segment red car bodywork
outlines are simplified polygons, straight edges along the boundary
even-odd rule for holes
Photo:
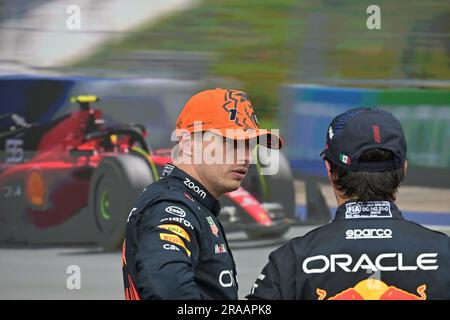
[[[16,153],[11,162],[7,160],[0,163],[0,190],[2,190],[2,207],[1,221],[4,225],[11,224],[13,233],[19,224],[32,225],[39,230],[59,225],[69,220],[89,204],[90,179],[94,171],[105,157],[112,157],[122,154],[129,154],[131,150],[131,137],[126,134],[107,134],[107,129],[103,127],[102,111],[89,109],[73,112],[55,121],[53,125],[42,132],[37,144],[31,151],[17,149],[12,151]],[[237,191],[226,194],[227,199],[245,210],[255,225],[270,227],[273,222],[269,214],[253,195],[241,187]],[[166,154],[149,152],[148,159],[154,166],[160,169],[171,159]],[[27,127],[8,135],[6,139],[27,139]],[[141,135],[145,137],[146,131],[142,130]],[[6,159],[8,159],[8,150],[6,150]],[[148,151],[147,146],[140,145],[144,148]]]

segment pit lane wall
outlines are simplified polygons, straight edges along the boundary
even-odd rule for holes
[[[406,136],[408,147],[408,162],[411,173],[406,182],[412,184],[450,188],[450,90],[444,89],[394,88],[390,89],[348,88],[293,84],[282,87],[280,95],[282,99],[280,114],[281,129],[286,141],[286,153],[294,171],[297,176],[310,176],[321,177],[325,176],[324,167],[319,155],[323,149],[328,125],[335,116],[351,108],[364,107],[376,107],[389,111],[400,120]]]

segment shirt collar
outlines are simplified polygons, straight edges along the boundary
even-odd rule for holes
[[[349,200],[337,208],[335,216],[334,221],[343,220],[366,219],[384,219],[388,218],[393,219],[404,219],[401,212],[397,207],[394,202],[390,201],[361,201]]]
[[[216,216],[220,213],[220,205],[218,200],[212,196],[204,186],[199,182],[191,176],[184,171],[180,169],[172,164],[166,164],[163,169],[162,173],[161,178],[169,178],[177,180],[182,182],[183,186],[188,194],[203,204],[207,208]]]

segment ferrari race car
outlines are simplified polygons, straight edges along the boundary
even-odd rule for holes
[[[0,129],[0,242],[31,244],[49,244],[96,243],[108,250],[118,248],[123,239],[127,217],[138,194],[151,183],[158,180],[164,166],[170,159],[170,150],[151,150],[145,140],[147,133],[144,126],[133,124],[106,126],[100,110],[92,109],[89,105],[99,100],[94,96],[78,96],[70,100],[79,104],[80,109],[43,124],[30,124],[18,114],[7,114],[0,116],[1,122],[9,124]],[[239,189],[223,196],[220,201],[222,210],[220,217],[226,231],[244,230],[250,238],[279,237],[287,231],[294,218],[295,198],[293,181],[288,161],[280,154],[280,168],[277,175],[268,176],[260,175],[262,164],[251,165],[248,175]]]

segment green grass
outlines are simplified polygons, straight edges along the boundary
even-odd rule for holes
[[[267,125],[276,125],[275,117],[279,101],[278,92],[280,85],[287,82],[308,82],[310,75],[302,73],[305,66],[304,56],[308,46],[313,40],[320,44],[324,73],[320,77],[333,78],[357,78],[371,79],[408,78],[449,79],[450,62],[446,44],[449,38],[417,44],[414,32],[436,32],[433,20],[439,19],[441,32],[448,32],[450,19],[449,8],[445,1],[431,0],[426,1],[420,0],[400,1],[391,0],[377,1],[382,11],[382,30],[376,31],[367,30],[365,22],[367,17],[365,10],[368,4],[359,0],[304,0],[204,0],[196,7],[171,15],[155,23],[144,25],[118,41],[111,41],[89,57],[75,63],[75,67],[95,67],[101,65],[105,58],[131,51],[148,50],[189,51],[213,53],[214,57],[209,74],[215,79],[224,79],[224,83],[239,83],[239,88],[249,94],[260,118]],[[316,38],[310,39],[315,17],[318,13],[323,19],[323,27]]]
[[[210,71],[216,77],[231,79],[231,82],[240,84],[240,89],[246,91],[250,96],[255,107],[260,113],[270,118],[278,103],[277,92],[280,83],[285,82],[289,65],[296,53],[292,50],[286,50],[289,46],[288,40],[291,9],[296,0],[248,0],[242,1],[229,0],[225,1],[203,1],[199,6],[181,13],[168,17],[157,24],[152,24],[145,26],[118,42],[112,42],[99,49],[95,54],[75,64],[80,67],[87,67],[99,65],[101,61],[112,54],[124,53],[128,51],[147,50],[157,50],[211,52],[216,55]]]

